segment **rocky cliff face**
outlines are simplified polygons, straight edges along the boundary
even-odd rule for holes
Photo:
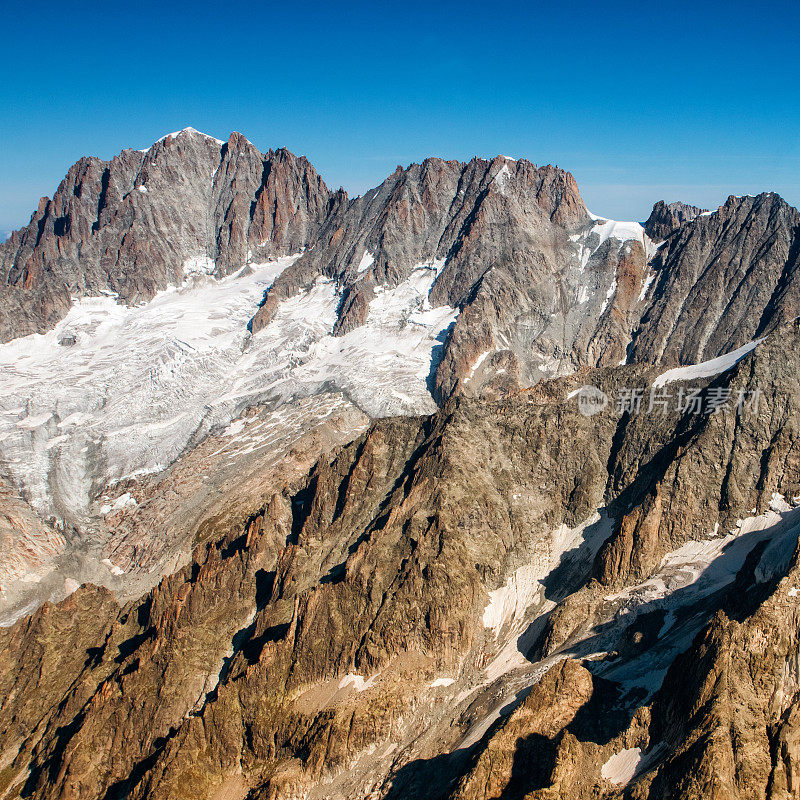
[[[653,298],[636,329],[628,360],[672,364],[696,363],[731,351],[800,313],[800,296],[798,292],[798,270],[800,259],[800,214],[773,192],[754,197],[730,198],[713,214],[699,216],[673,233],[659,250],[651,265],[653,276]]]
[[[708,211],[698,207],[689,205],[679,201],[667,204],[663,201],[657,201],[648,219],[644,224],[644,228],[648,236],[656,242],[661,242],[685,223]]]
[[[335,333],[342,335],[363,324],[375,293],[404,281],[414,269],[426,264],[438,270],[428,300],[433,307],[448,305],[461,311],[445,343],[433,388],[440,402],[455,393],[503,392],[573,369],[577,364],[616,363],[623,354],[632,322],[628,317],[639,296],[649,242],[639,225],[618,228],[602,219],[597,225],[586,210],[573,177],[561,169],[498,157],[490,161],[475,159],[466,164],[432,159],[396,172],[375,190],[348,203],[342,198],[315,245],[276,281],[250,327],[257,333],[273,316],[282,301],[312,284],[319,275],[335,279],[342,290]]]
[[[396,172],[375,190],[350,202],[341,194],[315,245],[276,281],[250,327],[257,332],[274,316],[282,301],[311,286],[319,276],[335,279],[341,291],[334,333],[344,334],[363,324],[376,292],[404,281],[418,265],[435,265],[438,271],[428,302],[461,310],[444,344],[434,383],[434,395],[441,402],[454,393],[495,395],[587,366],[613,365],[622,362],[690,364],[730,351],[797,314],[797,212],[775,194],[733,198],[712,214],[682,203],[657,204],[644,227],[594,218],[586,210],[572,176],[560,170],[499,157],[491,161],[474,160],[466,164],[432,159]],[[704,326],[694,325],[700,313]]]
[[[111,292],[127,303],[143,302],[168,285],[180,285],[189,273],[203,271],[223,276],[251,261],[296,252],[310,242],[327,212],[331,194],[310,163],[284,150],[262,154],[237,132],[224,142],[188,129],[165,137],[144,152],[126,150],[109,162],[92,157],[80,159],[69,171],[51,200],[43,197],[29,224],[0,246],[0,263],[5,279],[0,297],[0,341],[48,330],[68,312],[74,298]]]
[[[710,414],[668,408],[664,413],[581,413],[572,391],[586,381],[617,397],[632,381],[645,386],[686,385],[637,366],[614,367],[550,382],[500,401],[453,399],[434,417],[384,420],[314,469],[301,487],[277,492],[221,538],[197,547],[191,563],[140,599],[120,609],[103,591],[88,587],[2,632],[4,782],[6,796],[251,797],[674,797],[757,796],[793,779],[794,637],[795,570],[800,496],[797,388],[800,329],[795,321],[779,330],[732,367],[693,383],[706,401],[724,388],[762,391],[758,408],[731,408]],[[759,656],[775,630],[781,634],[766,663]],[[57,632],[67,624],[74,641],[64,653]],[[33,692],[49,701],[31,706]]]
[[[332,334],[342,336],[364,325],[377,293],[399,286],[422,266],[436,273],[427,301],[433,307],[449,306],[460,312],[444,343],[432,384],[438,402],[456,393],[496,395],[586,366],[612,365],[621,362],[688,364],[722,354],[797,314],[798,213],[774,194],[733,198],[712,214],[682,203],[657,203],[644,227],[591,217],[569,172],[501,157],[464,163],[431,159],[397,171],[365,196],[349,200],[343,190],[332,194],[308,162],[284,150],[262,154],[238,133],[224,143],[188,129],[160,140],[146,152],[126,151],[108,163],[88,157],[74,165],[52,199],[43,199],[29,226],[0,247],[0,263],[8,276],[0,310],[0,335],[4,340],[53,327],[78,297],[113,291],[123,302],[138,302],[193,273],[208,271],[219,277],[252,263],[305,250],[303,256],[278,276],[248,327],[259,333],[287,300],[311,289],[317,280],[333,280],[338,295]]]
[[[800,349],[797,212],[773,194],[731,199],[713,213],[660,202],[644,227],[589,215],[569,172],[500,157],[463,163],[431,159],[398,171],[362,198],[330,193],[307,162],[284,151],[262,154],[236,133],[225,144],[188,130],[107,163],[83,159],[30,224],[0,250],[9,279],[1,299],[6,338],[53,327],[78,297],[110,291],[133,304],[174,283],[182,288],[134,310],[103,300],[82,305],[46,336],[0,347],[6,385],[0,446],[10,465],[1,488],[4,598],[11,580],[36,586],[0,623],[0,798],[414,799],[787,798],[796,795],[800,576]],[[74,516],[63,530],[33,514],[51,497]],[[98,569],[64,574],[76,552]],[[67,388],[48,382],[55,364]]]

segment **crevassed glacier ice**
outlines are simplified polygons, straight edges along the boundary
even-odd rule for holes
[[[422,265],[401,285],[379,293],[372,302],[366,324],[339,338],[331,335],[339,299],[334,282],[319,278],[313,287],[282,303],[270,325],[252,337],[245,328],[269,284],[296,256],[257,266],[219,281],[200,275],[158,294],[152,301],[132,308],[120,304],[111,296],[78,300],[65,319],[45,335],[34,334],[0,346],[0,455],[28,499],[41,514],[76,524],[84,522],[94,495],[110,481],[162,469],[211,430],[227,424],[249,406],[262,403],[279,403],[332,388],[340,389],[371,416],[432,412],[435,407],[426,384],[443,333],[457,314],[451,307],[430,308],[426,298],[441,263]]]

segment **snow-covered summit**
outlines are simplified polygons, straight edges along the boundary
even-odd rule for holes
[[[170,140],[176,138],[182,134],[186,134],[194,136],[201,136],[212,140],[219,145],[223,145],[224,141],[210,135],[202,132],[192,127],[187,127],[178,131],[167,134],[159,138],[156,143],[169,139]]]
[[[166,134],[160,137],[149,147],[138,150],[141,153],[147,153],[158,144],[165,141],[174,139],[181,135],[196,136],[202,137],[213,142],[221,147],[226,142],[189,126],[180,130]]]

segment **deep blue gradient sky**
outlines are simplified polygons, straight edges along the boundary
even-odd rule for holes
[[[0,233],[25,224],[41,195],[51,195],[70,164],[86,153],[109,158],[125,147],[145,148],[161,135],[190,125],[221,138],[238,129],[262,150],[283,145],[311,159],[328,184],[357,194],[380,182],[393,168],[433,155],[462,159],[503,154],[561,166],[574,172],[590,210],[619,219],[644,219],[655,199],[680,199],[714,208],[729,195],[771,190],[800,205],[800,83],[798,79],[799,2],[584,2],[404,3],[354,2],[253,4],[184,2],[6,1],[2,6],[3,45],[0,59]]]

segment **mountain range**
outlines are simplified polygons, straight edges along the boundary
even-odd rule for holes
[[[284,149],[262,153],[238,132],[223,142],[189,128],[107,161],[84,157],[0,249],[0,556],[0,798],[208,798],[215,800],[306,798],[546,799],[795,798],[800,780],[800,550],[800,213],[774,193],[730,198],[715,210],[658,201],[645,222],[620,222],[590,214],[569,171],[500,156],[463,162],[432,158],[397,170],[359,198],[329,189],[309,161]]]

